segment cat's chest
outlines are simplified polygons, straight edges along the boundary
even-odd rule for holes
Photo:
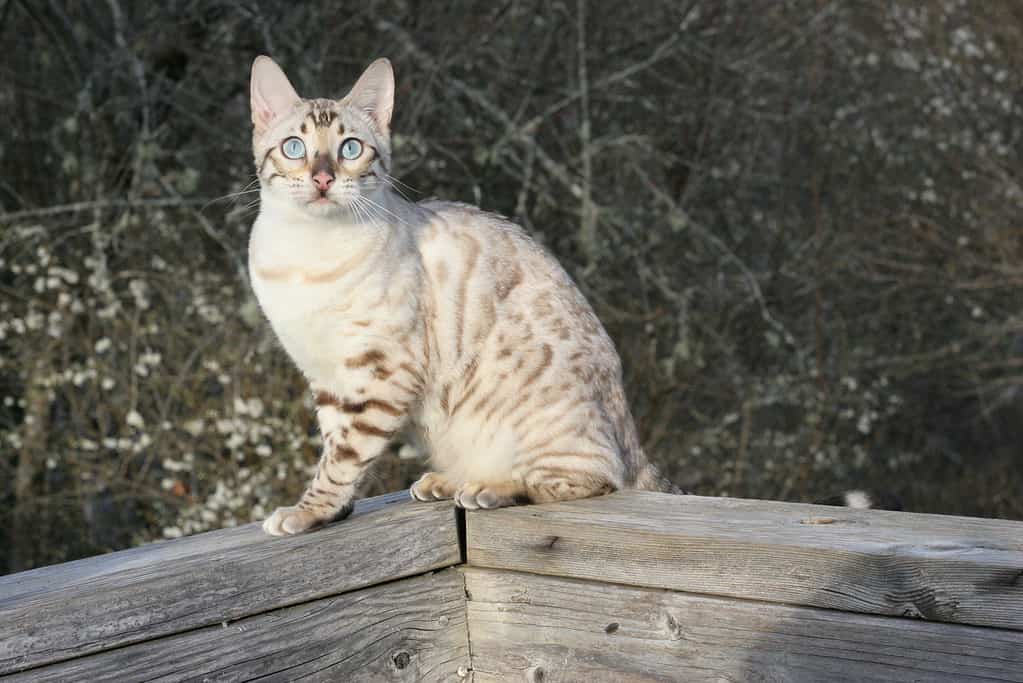
[[[339,357],[343,358],[347,316],[337,308],[351,308],[338,305],[344,300],[343,293],[322,285],[313,285],[299,281],[269,280],[253,272],[252,281],[257,298],[279,341],[304,374],[311,379],[326,381],[335,373]]]
[[[278,244],[255,235],[249,253],[249,269],[252,286],[262,309],[283,346],[302,371],[311,379],[327,380],[335,373],[338,359],[344,357],[346,342],[351,341],[351,322],[372,314],[367,308],[366,295],[373,285],[362,278],[354,278],[360,268],[359,254],[324,248],[317,254],[304,253],[287,244]]]

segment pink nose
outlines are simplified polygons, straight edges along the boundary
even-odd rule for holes
[[[321,170],[312,177],[313,181],[319,191],[327,191],[334,181],[335,179],[333,174]]]

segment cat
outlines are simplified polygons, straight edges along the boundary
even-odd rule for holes
[[[253,63],[251,78],[253,148],[262,199],[249,243],[249,271],[254,292],[281,344],[310,382],[324,446],[314,479],[295,506],[278,508],[263,524],[271,535],[297,534],[349,514],[358,482],[368,466],[399,436],[413,438],[435,466],[411,487],[411,496],[420,501],[453,498],[458,506],[473,509],[584,498],[623,489],[676,491],[646,459],[625,397],[619,356],[596,315],[564,269],[516,224],[470,205],[432,200],[412,204],[392,188],[390,127],[395,86],[392,68],[386,58],[372,62],[343,99],[301,99],[279,65],[263,55]]]

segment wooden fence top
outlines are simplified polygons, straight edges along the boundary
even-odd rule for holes
[[[443,592],[444,624],[458,625],[464,642],[474,623],[493,625],[516,610],[516,591],[560,590],[562,611],[587,592],[608,610],[616,601],[641,599],[709,615],[720,603],[737,623],[768,611],[785,619],[844,629],[868,640],[891,631],[880,615],[912,618],[922,628],[902,630],[923,642],[969,642],[1002,669],[1021,673],[996,680],[1021,680],[1023,670],[1023,522],[851,509],[775,502],[629,492],[580,501],[462,513],[448,502],[414,503],[403,492],[359,502],[352,517],[313,533],[272,539],[253,524],[0,577],[0,675],[20,672],[54,680],[124,666],[123,658],[219,642],[199,630],[250,618],[269,623],[285,614],[316,614],[327,597],[365,594],[366,604],[388,600],[388,591],[415,601],[430,591]],[[465,670],[451,657],[468,657],[468,644],[454,639],[432,661],[430,672]],[[462,564],[466,594],[455,571],[434,579],[410,578]],[[500,641],[481,635],[477,647],[499,660]],[[455,616],[457,600],[468,601],[469,620]],[[976,665],[949,659],[944,665],[966,672]],[[354,602],[338,599],[331,609],[356,609]],[[472,585],[486,591],[473,604]],[[242,657],[245,647],[221,645]],[[665,588],[678,598],[656,598]],[[600,620],[580,613],[581,623]],[[355,642],[339,633],[337,642]]]

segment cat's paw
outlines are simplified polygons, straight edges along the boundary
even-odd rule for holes
[[[423,475],[411,486],[410,491],[412,498],[419,501],[429,501],[452,498],[455,492],[454,487],[443,477],[436,473],[428,472]]]
[[[523,486],[510,482],[502,484],[487,484],[467,483],[462,485],[454,495],[455,504],[466,509],[490,509],[523,504],[527,502]]]
[[[294,506],[278,508],[263,524],[263,529],[268,535],[281,536],[302,533],[322,523],[322,521],[308,511]]]

